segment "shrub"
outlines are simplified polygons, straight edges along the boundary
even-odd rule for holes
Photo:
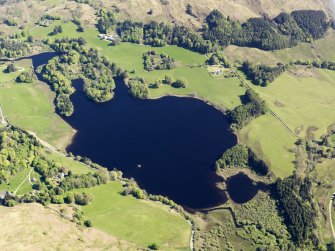
[[[16,66],[12,63],[11,63],[9,64],[8,64],[5,70],[6,73],[11,73],[16,71],[17,70]]]
[[[157,243],[153,243],[147,247],[151,250],[158,250],[159,249],[159,245]]]
[[[175,88],[186,88],[187,86],[187,82],[185,80],[181,80],[180,79],[176,80],[174,83],[173,82],[171,86]]]
[[[84,223],[85,226],[88,227],[92,227],[93,225],[91,221],[92,220],[85,220]]]

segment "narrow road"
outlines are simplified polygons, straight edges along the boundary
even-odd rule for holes
[[[6,121],[2,111],[1,105],[0,107],[0,115],[1,119],[0,117],[1,121],[1,125],[2,123],[5,127],[6,126],[8,125],[7,121]]]
[[[335,198],[335,193],[334,193],[331,198],[330,200],[329,207],[329,211],[330,223],[332,231],[333,238],[335,239],[335,232],[333,224],[332,213],[332,205]]]

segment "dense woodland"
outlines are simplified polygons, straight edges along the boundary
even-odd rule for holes
[[[263,175],[267,175],[269,171],[269,169],[265,162],[257,157],[255,153],[249,148],[245,146],[239,144],[224,152],[222,156],[216,163],[216,168],[217,170],[221,169],[238,168],[249,168],[258,174]]]
[[[27,203],[36,202],[46,205],[50,203],[60,204],[63,203],[75,203],[79,205],[84,205],[89,203],[91,199],[90,194],[76,192],[74,193],[70,192],[72,189],[90,187],[107,183],[111,178],[111,174],[105,169],[100,167],[87,174],[77,175],[73,174],[65,167],[54,161],[49,160],[44,153],[43,148],[34,137],[15,127],[9,127],[0,129],[0,167],[0,184],[4,183],[8,183],[11,178],[16,174],[26,169],[33,169],[41,177],[33,185],[33,191],[19,197],[14,194],[7,193],[2,203],[7,206],[13,206],[19,202],[23,202]],[[77,223],[84,224],[84,219],[82,216]]]
[[[310,249],[318,248],[320,244],[316,229],[317,229],[316,222],[317,214],[315,206],[312,198],[313,198],[311,191],[311,181],[307,178],[303,179],[293,175],[283,180],[279,179],[277,182],[277,191],[280,203],[283,208],[285,217],[287,221],[288,229],[294,241],[298,246]]]
[[[56,39],[50,46],[58,55],[48,62],[41,71],[43,80],[50,84],[52,88],[57,94],[55,102],[56,107],[59,113],[66,116],[70,116],[73,112],[73,106],[69,97],[74,92],[74,88],[71,81],[79,78],[83,80],[84,84],[84,91],[88,98],[96,102],[104,102],[112,99],[115,86],[113,77],[117,75],[122,75],[121,70],[109,62],[105,57],[101,57],[97,50],[85,47],[86,42],[82,38],[74,39]]]
[[[309,42],[323,37],[330,26],[330,22],[323,11],[303,10],[295,11],[290,14],[282,13],[273,19],[263,18],[251,18],[242,24],[237,21],[225,16],[218,10],[213,10],[206,18],[206,23],[203,30],[204,38],[213,42],[217,42],[224,47],[232,44],[240,46],[246,46],[259,48],[265,50],[274,50],[292,47],[296,45],[299,42]]]

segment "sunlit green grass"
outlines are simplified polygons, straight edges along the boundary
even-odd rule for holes
[[[34,132],[41,138],[58,148],[64,148],[72,133],[72,128],[55,113],[53,102],[52,94],[48,87],[44,84],[35,82],[31,84],[24,84],[8,83],[4,86],[0,88],[0,104],[7,120],[12,124],[26,130]]]
[[[293,161],[295,160],[295,154],[289,149],[293,149],[296,138],[273,117],[269,113],[254,120],[248,125],[240,131],[239,136],[241,143],[248,145],[255,151],[257,155],[265,161],[270,166],[270,170],[277,176],[282,178],[291,175],[294,169]]]
[[[335,72],[327,70],[315,70],[315,77],[296,77],[290,74],[286,73],[282,75],[278,78],[266,88],[259,87],[255,87],[260,96],[265,100],[271,109],[279,115],[291,129],[296,131],[298,135],[302,137],[306,136],[309,128],[313,128],[318,130],[312,132],[316,138],[318,138],[327,132],[329,128],[335,125],[335,100],[334,96],[335,90]]]

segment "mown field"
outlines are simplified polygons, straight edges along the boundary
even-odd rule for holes
[[[92,221],[93,226],[109,234],[138,244],[145,247],[155,242],[159,244],[162,250],[189,250],[189,246],[191,231],[191,227],[189,223],[178,214],[162,204],[153,202],[135,199],[133,196],[121,196],[122,186],[121,182],[110,182],[106,184],[86,189],[81,189],[78,191],[84,191],[92,195],[93,199],[89,205],[81,207],[85,216]]]
[[[22,195],[31,191],[32,191],[32,187],[28,180],[26,178],[28,175],[30,171],[30,168],[26,168],[24,169],[18,173],[11,179],[9,184],[1,184],[0,187],[0,191],[4,191],[3,190],[14,192],[18,188],[19,188],[17,191],[17,195]],[[31,178],[38,178],[39,176],[36,172],[32,172],[31,174]],[[20,185],[24,180],[24,182],[20,187]]]

